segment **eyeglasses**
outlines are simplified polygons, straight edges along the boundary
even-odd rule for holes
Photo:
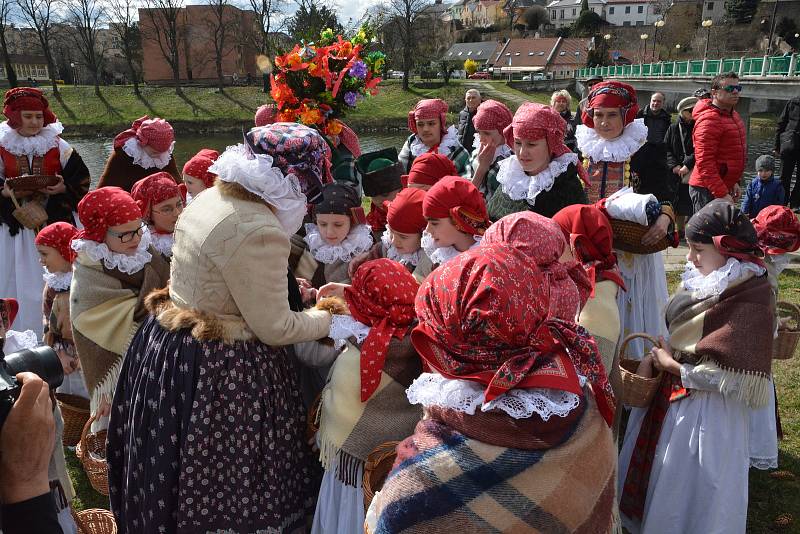
[[[118,232],[110,230],[111,229],[107,230],[108,234],[118,238],[122,243],[128,243],[132,241],[137,236],[141,236],[143,232],[145,226],[142,222],[138,229],[132,231],[122,232]]]
[[[720,88],[726,91],[726,92],[733,93],[741,93],[744,87],[740,84],[736,85],[727,85]]]
[[[172,206],[168,206],[160,210],[153,209],[152,211],[159,214],[163,215],[168,216],[174,215],[176,212],[180,213],[184,206],[184,201],[179,201]]]

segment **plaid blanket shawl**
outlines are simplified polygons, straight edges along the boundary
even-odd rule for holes
[[[418,424],[414,435],[399,447],[398,464],[374,499],[368,513],[365,528],[369,534],[417,533],[422,534],[451,533],[603,533],[611,531],[615,494],[617,455],[610,431],[592,399],[566,442],[550,449],[526,450],[497,446],[469,438],[437,420],[425,419]]]

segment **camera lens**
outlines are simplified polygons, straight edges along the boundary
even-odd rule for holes
[[[57,355],[53,349],[47,346],[41,346],[12,353],[5,356],[5,363],[7,371],[12,377],[21,372],[30,372],[34,373],[47,382],[50,389],[54,390],[63,383],[63,368]]]

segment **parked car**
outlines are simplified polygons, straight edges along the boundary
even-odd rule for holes
[[[469,79],[490,79],[491,75],[487,72],[476,72],[469,76]]]
[[[531,76],[529,73],[528,75],[524,75],[522,78],[522,81],[531,81]]]
[[[392,79],[402,79],[404,73],[401,71],[394,70],[390,70],[387,74],[387,78]]]

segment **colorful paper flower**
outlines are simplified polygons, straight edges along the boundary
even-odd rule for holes
[[[344,93],[344,101],[347,105],[351,107],[355,107],[357,100],[357,93],[351,91]]]
[[[366,78],[368,72],[367,65],[362,61],[360,60],[355,62],[349,71],[350,75],[360,79]]]

